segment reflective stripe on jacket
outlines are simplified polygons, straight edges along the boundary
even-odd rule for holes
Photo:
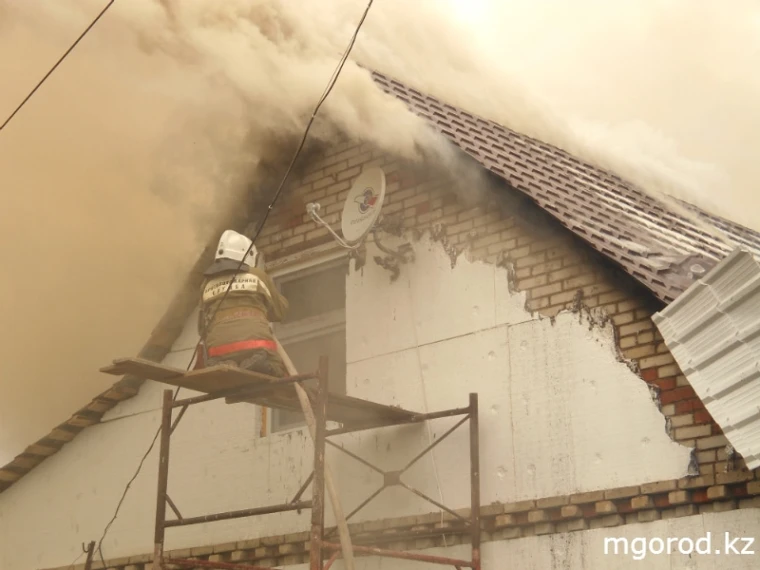
[[[227,269],[206,274],[201,290],[201,307],[198,326],[200,336],[204,340],[207,351],[229,344],[257,340],[274,341],[270,329],[270,322],[280,322],[285,316],[288,309],[288,302],[277,290],[271,278],[261,269],[242,266],[240,273]]]

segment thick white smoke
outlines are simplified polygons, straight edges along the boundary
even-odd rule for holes
[[[359,0],[131,0],[117,3],[8,128],[0,134],[0,185],[8,198],[0,225],[1,254],[8,276],[0,293],[16,301],[6,306],[0,370],[4,393],[0,410],[0,463],[61,421],[103,387],[105,380],[94,371],[109,359],[136,351],[199,249],[254,177],[257,163],[284,135],[300,133],[366,5]],[[760,125],[760,33],[760,7],[753,1],[578,0],[571,3],[555,0],[376,0],[355,47],[354,59],[452,103],[583,156],[651,189],[680,196],[759,229],[760,193],[753,192],[760,168],[753,154]],[[0,69],[5,79],[0,95],[0,115],[7,115],[104,4],[95,0],[0,0]],[[313,135],[326,141],[338,131],[369,140],[388,150],[415,158],[423,147],[440,150],[425,125],[396,100],[383,94],[356,63],[348,62]],[[42,420],[38,393],[46,393]]]
[[[645,189],[677,196],[756,228],[760,223],[746,203],[760,204],[753,191],[758,168],[751,152],[760,124],[760,74],[754,73],[760,63],[760,6],[750,0],[733,0],[720,4],[705,2],[645,0],[563,2],[559,0],[463,1],[417,1],[385,0],[374,4],[353,56],[364,65],[385,72],[462,107],[566,149],[637,182]],[[309,2],[233,1],[220,4],[201,0],[169,1],[142,0],[127,17],[149,46],[182,55],[205,71],[225,78],[255,108],[270,108],[268,124],[255,117],[262,127],[277,129],[299,128],[365,6],[353,0],[333,0],[327,5]],[[402,153],[414,153],[413,143],[429,144],[418,120],[400,111],[396,102],[380,94],[362,71],[350,65],[325,109],[336,126]],[[272,106],[274,92],[279,103]]]

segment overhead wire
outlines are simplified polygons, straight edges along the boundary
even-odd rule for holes
[[[20,111],[44,83],[68,56],[79,43],[89,32],[114,3],[116,0],[110,0],[106,5],[71,45],[51,68],[6,119],[0,126],[0,131],[2,131]]]
[[[86,552],[81,552],[72,562],[65,567],[68,570],[70,570],[74,568],[74,567],[77,563],[87,552],[85,551]]]
[[[317,103],[305,128],[304,132],[282,179],[278,186],[256,231],[251,238],[251,242],[236,269],[236,273],[240,271],[253,248],[275,204],[279,198],[302,151],[311,128],[321,107],[333,89],[353,48],[361,28],[366,18],[374,0],[369,0],[361,18],[357,25],[349,43]],[[102,549],[102,545],[112,525],[118,517],[119,512],[129,490],[139,474],[147,458],[154,447],[160,433],[160,426],[154,436],[147,450],[141,459],[135,472],[127,484],[118,503],[114,514],[106,526],[98,543],[97,549],[102,565],[106,567]],[[213,321],[213,318],[234,284],[234,279],[231,279],[224,293],[209,317],[209,321]],[[189,371],[198,354],[198,350],[201,345],[202,339],[198,339],[186,369]],[[173,400],[176,401],[180,389],[179,387],[174,391]]]

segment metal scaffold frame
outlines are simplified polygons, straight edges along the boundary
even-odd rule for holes
[[[387,549],[364,545],[353,545],[355,554],[377,556],[481,570],[480,553],[481,538],[480,517],[479,419],[477,394],[470,393],[468,407],[414,415],[406,418],[389,416],[386,421],[369,423],[352,422],[335,429],[327,429],[329,393],[327,387],[327,358],[321,358],[318,372],[283,378],[271,384],[252,386],[241,390],[220,392],[174,401],[173,390],[164,390],[163,398],[154,543],[153,570],[165,570],[167,565],[195,568],[213,568],[233,570],[272,570],[260,566],[195,559],[166,558],[164,551],[165,535],[168,528],[192,525],[274,513],[311,509],[310,556],[310,570],[328,570],[339,556],[341,545],[329,539],[335,531],[325,532],[325,452],[328,445],[339,450],[383,476],[383,485],[346,516],[349,520],[387,488],[394,486],[402,487],[439,508],[469,527],[471,542],[471,560],[465,560]],[[209,514],[185,518],[168,493],[168,480],[171,436],[190,405],[227,397],[228,402],[238,402],[257,397],[265,397],[275,383],[280,391],[284,384],[302,383],[316,379],[316,389],[306,389],[313,407],[317,422],[314,444],[314,469],[291,501],[283,504]],[[465,422],[469,423],[470,469],[471,498],[470,517],[464,517],[401,480],[402,475]],[[419,422],[462,415],[462,419],[419,453],[403,469],[396,471],[385,471],[354,453],[332,442],[329,438],[335,435]],[[312,500],[302,500],[302,496],[311,484]],[[176,518],[167,520],[167,507],[173,512]],[[172,413],[175,408],[181,409],[173,421]],[[447,534],[443,528],[439,534]]]

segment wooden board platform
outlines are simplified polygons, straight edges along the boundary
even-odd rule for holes
[[[252,396],[228,398],[229,403],[243,402],[292,411],[300,411],[300,405],[293,386],[289,384],[281,385],[273,377],[230,366],[215,366],[187,372],[183,370],[138,358],[116,359],[112,365],[101,368],[101,372],[119,376],[128,374],[170,385],[208,394],[225,393],[232,390],[256,388],[256,394]],[[410,419],[418,414],[405,410],[344,395],[330,394],[328,400],[327,420],[345,424],[356,424],[390,422],[402,422]]]
[[[252,385],[269,383],[275,378],[230,366],[218,366],[192,371],[187,371],[138,358],[116,359],[112,365],[100,369],[101,372],[114,375],[123,375],[130,374],[137,377],[151,380],[204,393],[212,393],[246,387]]]

